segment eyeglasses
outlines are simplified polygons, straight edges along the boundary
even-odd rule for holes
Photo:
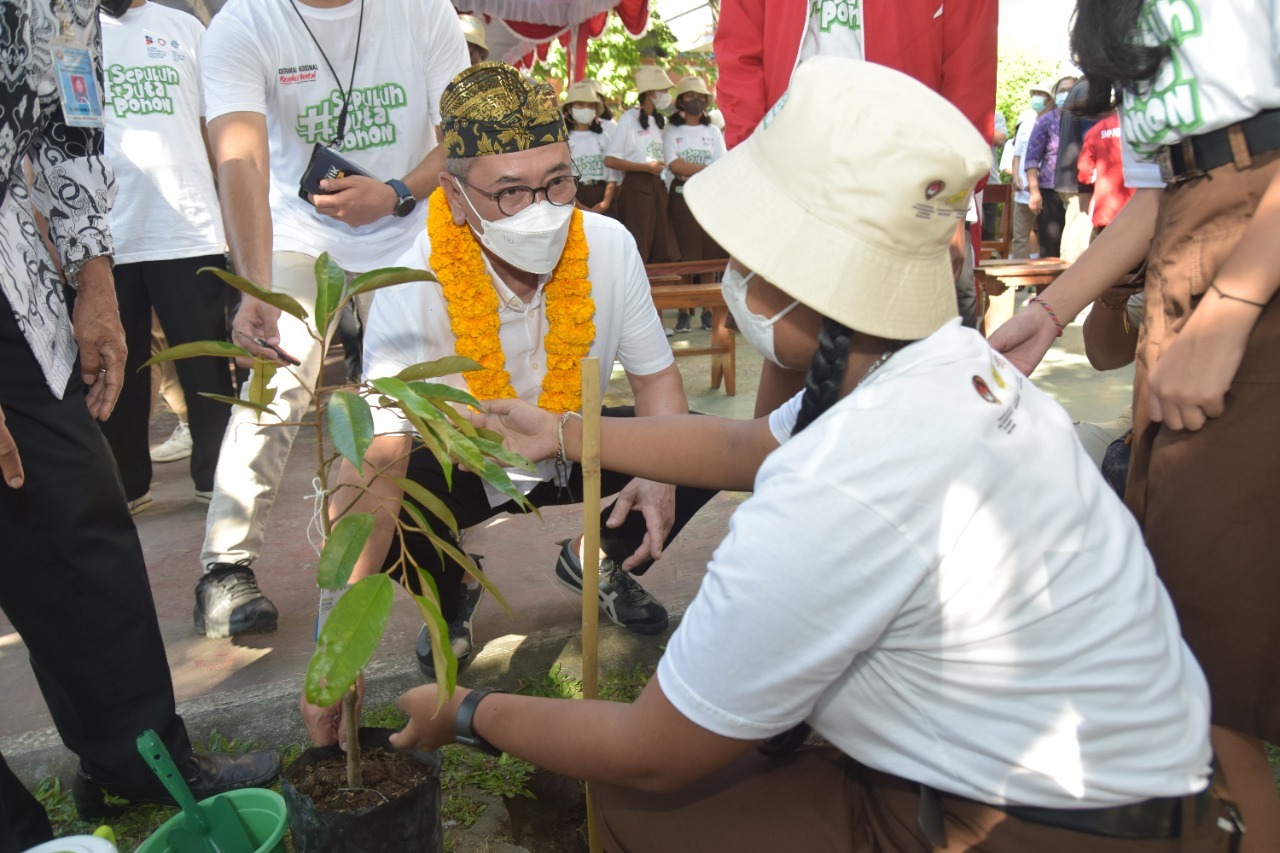
[[[534,188],[523,186],[508,187],[496,193],[486,191],[459,177],[459,181],[484,196],[496,202],[501,212],[508,216],[512,216],[531,206],[540,192],[550,204],[561,206],[574,203],[580,179],[580,175],[565,175],[553,179],[545,186]]]

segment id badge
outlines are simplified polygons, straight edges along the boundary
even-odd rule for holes
[[[104,124],[102,101],[90,52],[87,48],[69,41],[59,40],[51,44],[53,65],[65,122],[68,126],[101,128]]]

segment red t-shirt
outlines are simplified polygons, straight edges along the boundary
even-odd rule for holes
[[[1092,183],[1094,187],[1091,205],[1092,222],[1095,227],[1102,228],[1111,223],[1136,190],[1124,185],[1121,146],[1121,133],[1118,116],[1114,113],[1093,126],[1085,136],[1078,160],[1078,179],[1081,184]]]

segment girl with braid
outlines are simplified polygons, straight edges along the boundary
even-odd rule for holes
[[[756,347],[800,348],[799,338],[772,339],[772,319],[802,307],[815,321],[806,389],[772,416],[744,422],[691,415],[602,423],[602,464],[651,477],[755,492],[740,506],[652,680],[634,704],[545,699],[461,688],[444,698],[431,683],[400,697],[411,720],[392,740],[401,747],[457,742],[510,753],[590,783],[605,849],[613,851],[918,851],[1204,853],[1229,850],[1234,824],[1209,787],[1208,694],[1133,521],[1075,440],[1069,416],[956,318],[948,243],[990,158],[985,142],[957,109],[913,79],[879,65],[820,56],[798,69],[788,96],[748,140],[685,185],[690,210],[727,251],[753,321],[744,332]],[[530,458],[581,455],[581,423],[514,401],[495,400],[472,419]],[[757,277],[796,305],[768,306],[751,295]],[[823,742],[801,745],[785,735],[810,725]]]

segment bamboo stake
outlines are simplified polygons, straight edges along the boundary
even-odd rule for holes
[[[583,695],[586,700],[597,699],[599,694],[598,650],[599,607],[598,602],[601,487],[600,458],[600,421],[601,399],[598,358],[588,357],[581,360],[582,413],[583,417],[581,466],[583,478],[583,552],[582,645]],[[592,789],[589,784],[586,791],[588,816],[588,841],[590,853],[601,853],[603,848],[594,817]]]

